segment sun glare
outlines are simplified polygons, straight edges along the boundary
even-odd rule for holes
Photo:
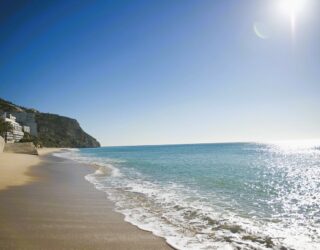
[[[296,32],[295,31],[296,22],[297,16],[300,12],[302,12],[305,6],[305,0],[280,0],[279,3],[279,8],[282,13],[286,15],[289,19],[290,20],[292,33]]]
[[[285,13],[289,15],[292,15],[293,13],[297,13],[301,11],[302,10],[305,3],[304,2],[306,1],[302,0],[280,0],[279,3],[280,9]]]

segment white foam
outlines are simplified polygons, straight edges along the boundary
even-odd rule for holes
[[[116,210],[125,215],[125,220],[144,230],[151,231],[156,235],[165,238],[169,244],[178,249],[251,249],[270,249],[260,241],[271,236],[273,243],[273,249],[278,249],[282,246],[289,248],[303,250],[319,249],[320,238],[314,239],[314,234],[308,234],[306,227],[293,222],[287,221],[288,227],[283,223],[277,223],[270,221],[255,220],[242,217],[231,211],[221,209],[199,193],[187,187],[173,183],[159,183],[147,179],[141,174],[135,173],[135,178],[129,177],[112,164],[122,162],[112,159],[88,157],[80,154],[76,151],[61,153],[65,157],[82,162],[99,165],[99,169],[85,177],[90,182],[94,184],[97,189],[105,191],[108,195],[109,199],[115,202]],[[105,175],[104,167],[111,171],[112,175]],[[259,240],[247,240],[251,237],[255,237]],[[313,227],[309,230],[316,230],[320,230]]]
[[[67,149],[61,152],[55,153],[53,155],[61,158],[70,159],[85,164],[98,166],[99,169],[97,170],[96,175],[102,174],[100,173],[102,172],[106,173],[106,170],[110,170],[109,173],[113,176],[121,176],[121,173],[118,168],[116,168],[111,164],[114,163],[119,163],[124,161],[105,158],[102,159],[97,157],[85,156],[79,153],[79,149]],[[107,168],[104,171],[103,168]]]
[[[172,185],[164,187],[147,181],[141,180],[128,181],[120,180],[126,188],[123,195],[118,190],[115,192],[111,189],[104,190],[109,194],[109,198],[115,202],[118,211],[124,214],[127,221],[145,230],[151,231],[156,235],[166,238],[169,244],[179,249],[236,249],[237,246],[243,249],[269,249],[266,246],[255,241],[243,240],[243,237],[250,235],[262,239],[273,238],[274,249],[280,249],[281,246],[286,246],[295,249],[315,249],[314,246],[319,246],[319,242],[312,242],[311,238],[305,235],[305,228],[297,226],[293,228],[284,228],[283,224],[279,225],[265,222],[261,223],[244,218],[230,212],[222,213],[211,204],[200,199],[190,202],[191,197],[200,196],[183,186],[176,185]],[[204,220],[205,217],[217,223],[214,233]],[[234,233],[227,228],[236,225],[244,231]],[[185,218],[188,211],[197,215],[189,218]],[[187,190],[191,193],[189,197],[181,190]],[[225,241],[226,237],[230,237],[232,244]],[[173,209],[176,206],[181,206],[180,210]],[[223,226],[227,229],[218,229]],[[119,183],[114,186],[120,187]],[[133,194],[137,194],[133,199]],[[143,195],[142,199],[139,195]]]

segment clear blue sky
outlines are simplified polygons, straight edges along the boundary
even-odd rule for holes
[[[0,3],[0,96],[15,103],[45,112],[55,113],[76,118],[84,129],[95,137],[104,145],[125,145],[240,141],[320,138],[320,3],[316,0],[304,0],[304,6],[295,8],[295,32],[292,28],[289,10],[280,10],[276,0],[204,0],[118,1],[15,1],[7,0]]]

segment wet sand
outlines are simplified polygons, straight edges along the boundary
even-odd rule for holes
[[[105,193],[97,190],[88,182],[84,179],[85,175],[94,171],[91,167],[68,160],[58,158],[51,155],[41,156],[41,163],[28,169],[26,175],[33,178],[32,182],[22,186],[11,187],[5,190],[0,191],[0,249],[114,249],[147,249],[171,249],[164,240],[140,229],[124,221],[122,215],[113,211],[113,204],[106,197]]]

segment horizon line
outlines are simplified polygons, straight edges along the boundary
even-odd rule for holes
[[[154,144],[143,144],[123,145],[101,145],[101,147],[129,147],[148,146],[170,146],[189,145],[196,145],[215,144],[227,144],[246,143],[257,143],[255,144],[264,143],[277,143],[283,142],[281,143],[290,142],[309,142],[314,141],[312,142],[319,141],[320,143],[320,138],[317,138],[313,139],[288,139],[276,140],[278,139],[272,140],[257,140],[249,141],[251,140],[245,141],[230,141],[210,142],[205,142],[185,143],[174,143]]]

